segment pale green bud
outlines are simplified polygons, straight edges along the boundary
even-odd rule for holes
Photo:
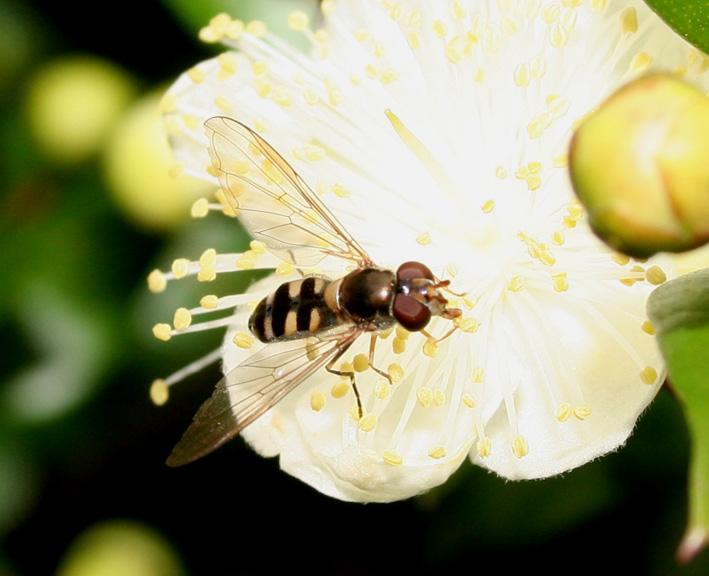
[[[577,195],[587,209],[591,226],[602,239],[615,249],[637,257],[648,256],[660,251],[679,252],[699,246],[709,241],[709,100],[693,86],[669,75],[653,74],[639,79],[618,90],[580,125],[571,143],[569,159],[571,179]]]
[[[96,153],[121,113],[126,109],[137,93],[137,84],[128,72],[110,61],[91,55],[78,55],[58,58],[39,69],[29,81],[26,104],[31,129],[41,151],[57,163],[70,164],[83,161]]]

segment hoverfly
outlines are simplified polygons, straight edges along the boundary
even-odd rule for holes
[[[350,379],[361,414],[362,409],[354,373],[335,369],[335,365],[361,334],[370,333],[369,367],[391,381],[390,375],[374,366],[373,359],[377,335],[398,323],[410,331],[423,331],[433,315],[453,319],[461,315],[460,309],[446,307],[448,302],[442,293],[450,281],[439,281],[424,264],[406,261],[395,272],[376,266],[365,251],[282,156],[261,137],[242,123],[226,117],[213,117],[205,122],[212,166],[228,203],[256,240],[262,241],[276,255],[300,268],[312,266],[329,256],[341,258],[355,266],[352,271],[336,280],[313,275],[286,282],[261,301],[251,314],[249,329],[265,346],[226,374],[210,397],[197,412],[192,423],[167,460],[169,466],[179,466],[200,458],[219,447],[261,416],[309,376],[323,367],[330,372]]]

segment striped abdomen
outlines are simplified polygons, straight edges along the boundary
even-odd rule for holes
[[[301,338],[337,325],[342,322],[335,313],[325,302],[324,291],[331,281],[318,277],[309,277],[285,283],[259,303],[249,319],[250,331],[263,342],[269,342]]]

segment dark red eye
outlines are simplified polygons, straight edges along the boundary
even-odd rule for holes
[[[422,330],[428,323],[431,317],[431,312],[427,306],[413,297],[405,294],[397,294],[394,299],[393,308],[393,314],[397,321],[406,329],[412,332]]]
[[[397,271],[397,278],[400,282],[402,281],[422,278],[434,281],[434,276],[428,267],[419,262],[412,261],[402,264]]]

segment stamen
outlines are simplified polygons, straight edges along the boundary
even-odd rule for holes
[[[326,400],[325,395],[321,392],[316,390],[311,393],[310,400],[311,409],[318,412],[325,406]]]
[[[362,417],[359,421],[359,427],[361,431],[368,432],[373,431],[377,424],[377,418],[376,414],[370,413]]]
[[[339,399],[345,397],[349,393],[350,387],[348,381],[341,381],[332,386],[331,395],[335,398]]]
[[[167,279],[165,275],[161,270],[155,269],[149,274],[147,279],[148,285],[149,290],[154,293],[158,293],[162,292],[166,289],[167,283]]]
[[[431,176],[438,185],[441,190],[448,193],[453,193],[456,188],[446,172],[433,156],[419,140],[406,128],[398,117],[388,108],[385,113],[396,132],[402,141],[416,156],[419,160],[426,168]]]
[[[429,449],[428,456],[434,459],[439,459],[443,458],[447,455],[444,446],[439,445]]]
[[[393,451],[389,450],[385,450],[382,454],[382,458],[384,462],[390,465],[395,466],[401,466],[403,463],[403,459],[401,455]]]

